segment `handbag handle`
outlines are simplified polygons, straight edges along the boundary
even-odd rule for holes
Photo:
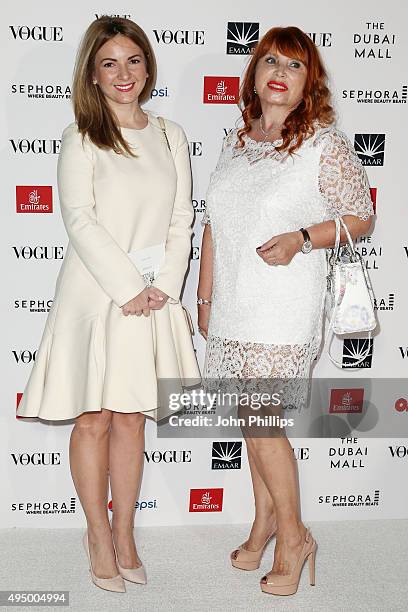
[[[337,216],[335,219],[336,233],[334,252],[335,261],[339,259],[340,247],[340,225],[342,225],[346,235],[347,241],[351,251],[354,260],[357,262],[358,256],[355,250],[354,243],[349,231],[347,225],[341,216]]]
[[[157,118],[159,122],[159,124],[164,135],[167,145],[167,146],[171,153],[171,149],[167,134],[165,124],[163,117],[159,116]]]

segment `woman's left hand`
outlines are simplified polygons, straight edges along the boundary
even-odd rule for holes
[[[154,310],[158,310],[162,308],[167,301],[169,296],[159,289],[151,286],[148,293],[148,300],[149,308]]]
[[[290,263],[296,253],[300,251],[304,240],[301,231],[295,231],[293,232],[284,233],[273,237],[256,249],[257,254],[269,265],[286,265]]]

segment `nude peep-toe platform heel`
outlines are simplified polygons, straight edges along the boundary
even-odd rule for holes
[[[306,531],[304,543],[296,564],[292,572],[287,575],[282,575],[271,573],[265,576],[261,580],[260,585],[263,592],[276,595],[293,595],[297,591],[302,570],[307,558],[309,562],[309,573],[310,585],[315,586],[315,559],[317,547],[317,543],[313,538],[309,528]]]
[[[146,573],[143,563],[140,567],[134,568],[122,568],[119,563],[116,548],[114,544],[114,548],[116,557],[116,562],[121,576],[126,580],[133,582],[137,584],[147,584],[147,579]]]
[[[88,557],[89,563],[89,568],[91,575],[92,580],[95,585],[105,590],[116,592],[126,592],[125,584],[121,575],[119,574],[111,578],[100,578],[95,575],[93,571],[89,548],[88,534],[86,530],[83,537],[83,544]]]
[[[244,548],[244,543],[237,549],[232,552],[230,557],[232,566],[239,569],[250,571],[255,570],[259,568],[262,556],[267,544],[270,540],[276,533],[276,528],[269,536],[263,546],[259,549],[255,551],[250,551]]]

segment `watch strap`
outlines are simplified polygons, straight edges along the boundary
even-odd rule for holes
[[[311,241],[310,236],[307,230],[303,228],[300,228],[300,230],[303,236],[305,242],[307,241]]]

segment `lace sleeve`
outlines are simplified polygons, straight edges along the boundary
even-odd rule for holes
[[[357,216],[364,220],[374,214],[367,175],[349,139],[340,131],[334,130],[328,132],[322,136],[324,143],[320,158],[319,177],[319,189],[326,202],[328,218],[332,219],[336,216],[348,214]]]
[[[235,142],[234,136],[237,130],[233,129],[228,132],[225,136],[223,140],[221,151],[219,157],[214,173],[218,171],[221,167],[226,150],[228,146]],[[206,209],[201,221],[201,225],[211,225],[211,222],[209,214],[208,209]]]

